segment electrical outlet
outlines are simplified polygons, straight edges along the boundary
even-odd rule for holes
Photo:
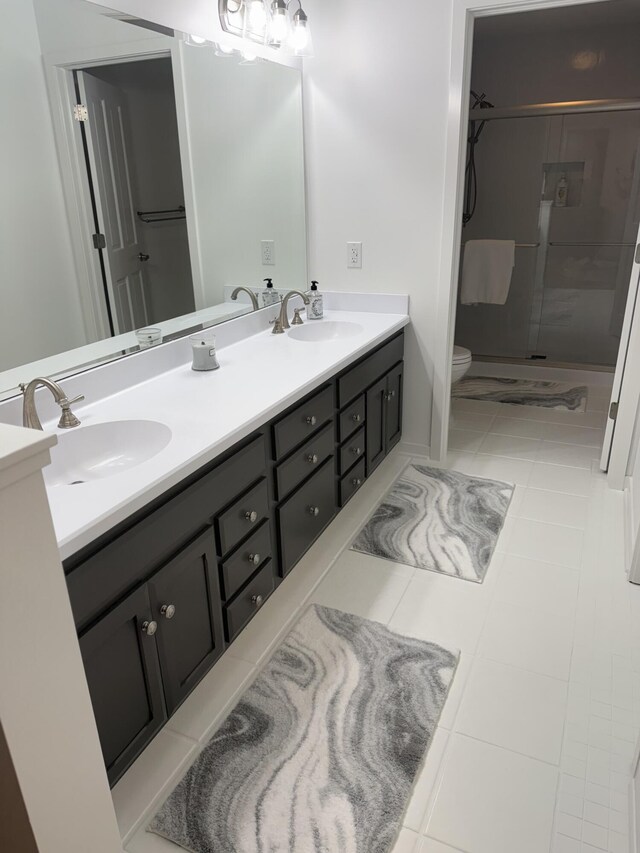
[[[275,241],[271,240],[262,240],[261,243],[262,261],[262,265],[275,265]]]
[[[362,268],[362,242],[347,242],[347,268]]]

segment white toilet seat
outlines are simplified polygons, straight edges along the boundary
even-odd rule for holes
[[[458,364],[472,361],[472,356],[471,351],[463,347],[455,345],[453,349],[453,363]]]
[[[466,348],[459,346],[454,346],[453,350],[452,365],[452,384],[454,384],[464,377],[470,368],[472,363],[472,352]]]

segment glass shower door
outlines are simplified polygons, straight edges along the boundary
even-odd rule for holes
[[[468,348],[477,356],[496,356],[508,358],[526,358],[529,352],[529,343],[534,294],[534,281],[538,256],[541,168],[547,153],[552,125],[552,118],[540,116],[486,122],[476,153],[478,196],[475,214],[463,230],[463,242],[475,239],[502,239],[516,241],[515,264],[506,305],[484,304],[458,306],[456,324],[456,343]]]
[[[612,366],[616,363],[640,215],[640,110],[556,116],[551,120],[548,155],[543,167],[541,219],[546,219],[546,229],[541,231],[541,252],[545,253],[544,266],[533,287],[529,355],[543,356],[549,362]]]

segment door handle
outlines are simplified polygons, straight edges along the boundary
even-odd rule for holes
[[[150,255],[142,252],[138,253],[138,258],[140,262],[146,262],[150,259]]]

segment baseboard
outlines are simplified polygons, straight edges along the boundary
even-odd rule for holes
[[[625,569],[627,576],[629,576],[633,559],[635,544],[634,515],[634,507],[632,481],[632,477],[626,477],[623,495],[623,513],[624,535],[624,547]]]
[[[399,452],[405,455],[411,456],[431,458],[430,447],[429,445],[416,444],[407,442],[401,441],[398,447]]]

